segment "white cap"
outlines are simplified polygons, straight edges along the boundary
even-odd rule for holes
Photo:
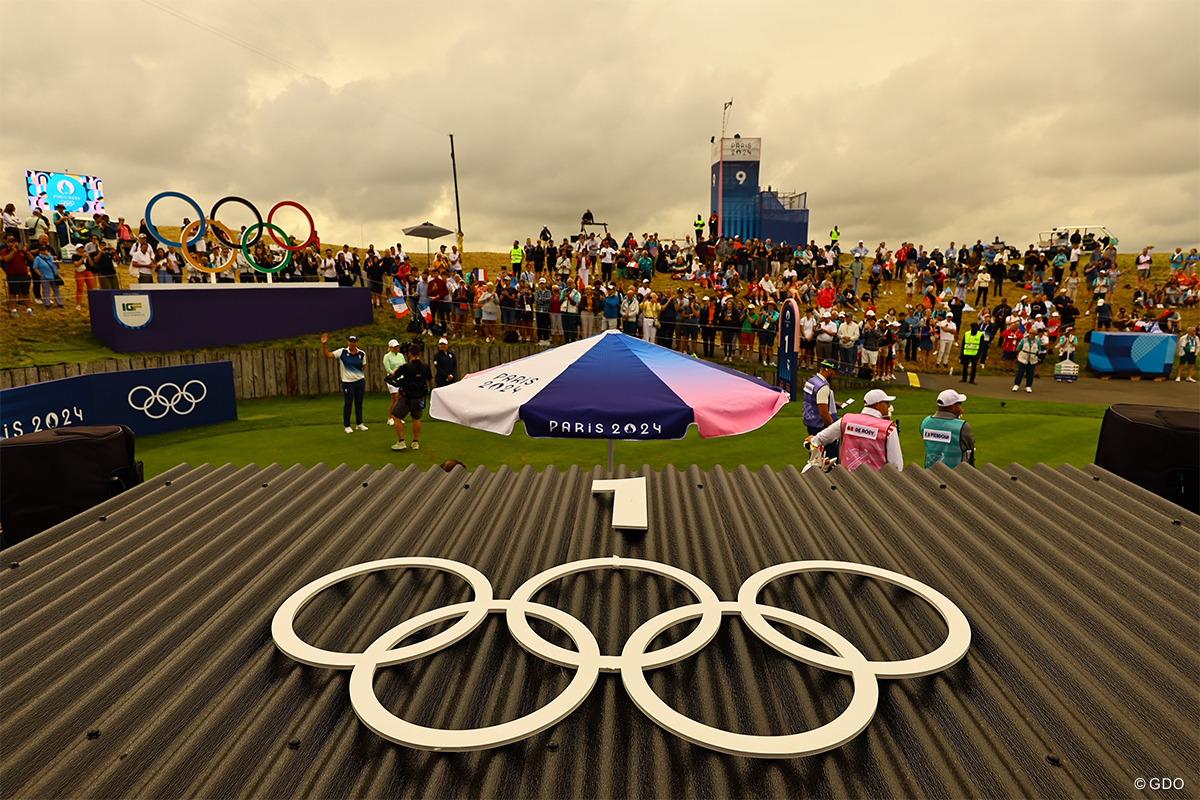
[[[883,389],[872,389],[866,393],[863,399],[864,406],[870,406],[885,401],[894,401],[896,397],[888,395]]]
[[[960,393],[952,389],[948,389],[941,392],[937,398],[937,405],[941,407],[948,407],[967,400],[967,396]]]
[[[391,339],[388,343],[388,347],[394,347],[399,346],[399,342],[395,339]]]
[[[443,344],[447,344],[449,343],[447,338],[443,337],[440,337],[438,341],[439,345]]]
[[[875,317],[876,315],[875,311],[869,310],[866,311],[866,316],[871,317]]]

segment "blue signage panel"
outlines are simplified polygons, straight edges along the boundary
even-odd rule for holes
[[[777,361],[777,385],[789,392],[791,401],[799,401],[798,382],[799,308],[796,299],[789,298],[784,301],[780,316]]]
[[[212,363],[82,375],[0,391],[0,432],[4,438],[75,425],[124,424],[141,436],[238,419],[232,361]]]
[[[108,347],[118,353],[172,351],[226,346],[318,334],[373,323],[370,289],[326,284],[257,285],[237,284],[136,284],[128,291],[91,290],[88,296],[92,332]]]
[[[1177,338],[1173,335],[1158,333],[1110,333],[1093,331],[1089,335],[1088,367],[1102,375],[1120,375],[1165,377],[1170,375],[1174,364]]]
[[[758,237],[759,161],[725,161],[723,166],[722,187],[722,207],[723,211],[722,230],[725,236],[741,236],[745,240]]]

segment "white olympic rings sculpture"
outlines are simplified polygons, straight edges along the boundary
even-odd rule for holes
[[[383,559],[347,567],[308,583],[281,604],[272,621],[272,635],[277,647],[291,658],[312,666],[351,670],[349,689],[352,706],[363,723],[378,735],[405,746],[434,751],[472,751],[505,745],[539,733],[564,719],[589,696],[601,672],[620,673],[626,689],[639,709],[663,728],[697,745],[736,755],[766,758],[789,758],[815,754],[838,747],[858,735],[870,723],[879,699],[878,679],[918,677],[938,672],[958,662],[966,653],[972,639],[968,619],[950,599],[922,582],[889,570],[851,562],[814,560],[790,562],[761,570],[742,583],[736,601],[721,601],[707,584],[686,571],[659,562],[616,557],[574,561],[539,573],[520,586],[510,600],[494,599],[491,583],[477,569],[453,560],[415,557]],[[854,696],[839,717],[816,729],[788,735],[741,735],[702,724],[669,707],[650,688],[643,671],[673,664],[696,654],[717,634],[722,615],[739,615],[757,636],[777,650],[805,664],[848,675],[853,680]],[[519,719],[477,729],[437,729],[418,725],[396,717],[379,702],[372,683],[377,668],[414,660],[442,650],[471,633],[492,613],[504,613],[513,638],[529,653],[577,672],[565,691],[547,705]],[[852,643],[826,625],[794,612],[758,603],[760,590],[779,577],[807,572],[839,572],[874,578],[905,588],[932,604],[949,627],[945,642],[928,654],[898,661],[870,662]],[[319,592],[351,577],[394,568],[423,568],[449,572],[471,583],[475,599],[429,611],[387,630],[361,653],[328,651],[303,642],[294,630],[295,617]],[[530,599],[545,586],[570,574],[608,568],[646,571],[680,582],[699,602],[666,611],[643,623],[627,640],[620,655],[601,655],[596,637],[577,617]],[[696,628],[677,643],[652,652],[646,648],[657,636],[678,623],[699,618]],[[548,622],[567,634],[578,649],[573,651],[551,644],[531,628],[528,616]],[[769,623],[780,623],[815,637],[833,650],[835,655],[810,648],[782,634]],[[397,646],[405,639],[435,624],[457,618],[458,622],[428,640]]]
[[[207,387],[202,381],[194,379],[186,382],[182,387],[172,382],[163,383],[156,391],[146,386],[138,386],[131,389],[126,399],[132,408],[143,412],[152,419],[160,419],[172,411],[182,415],[190,414],[200,402],[204,400],[207,394]],[[146,392],[144,402],[135,402],[134,395],[139,392]],[[190,388],[194,384],[199,385],[199,397]],[[189,404],[186,410],[181,410],[180,405],[185,402]],[[169,399],[165,393],[168,389],[174,390]]]

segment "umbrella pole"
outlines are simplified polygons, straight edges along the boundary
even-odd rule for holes
[[[614,444],[611,438],[608,441],[608,470],[610,474],[613,472],[613,456]]]

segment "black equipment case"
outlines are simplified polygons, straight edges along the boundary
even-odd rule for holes
[[[143,482],[143,465],[134,458],[134,432],[126,426],[106,425],[61,428],[0,440],[0,549],[16,544],[136,485]]]

